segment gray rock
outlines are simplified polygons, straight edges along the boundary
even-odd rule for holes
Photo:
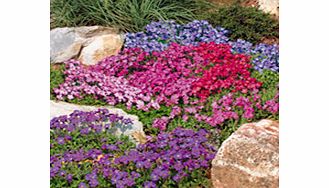
[[[80,36],[76,34],[72,28],[56,28],[50,31],[50,58],[51,62],[56,63],[60,63],[70,59],[75,58],[78,56],[83,44],[84,40],[85,39],[78,37]]]
[[[143,130],[143,126],[141,122],[139,120],[137,116],[128,114],[124,111],[120,109],[109,106],[94,106],[78,105],[64,102],[50,101],[50,118],[51,118],[63,115],[67,115],[71,114],[74,110],[87,111],[92,111],[100,108],[104,108],[108,109],[111,113],[117,114],[126,118],[130,118],[133,122],[134,123],[130,126],[124,128],[122,127],[115,127],[113,130],[115,135],[121,135],[121,134],[129,136],[131,139],[137,143],[141,143],[145,142],[146,138],[145,134]]]
[[[115,55],[119,52],[123,44],[124,39],[122,34],[119,34],[119,30],[114,28],[105,27],[99,26],[85,26],[81,27],[74,27],[56,28],[51,30],[50,35],[50,57],[51,63],[61,63],[66,61],[70,59],[79,59],[83,64],[90,65],[95,64],[102,59],[108,56]]]

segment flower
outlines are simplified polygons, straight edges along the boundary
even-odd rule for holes
[[[152,126],[155,128],[157,128],[161,130],[162,131],[166,130],[166,127],[168,123],[169,119],[168,117],[162,117],[160,118],[156,118],[153,122]]]
[[[144,188],[156,188],[157,187],[155,183],[151,181],[146,181],[145,183],[144,181],[144,185],[143,183]]]
[[[79,185],[79,188],[88,188],[86,184],[83,182],[82,181]]]

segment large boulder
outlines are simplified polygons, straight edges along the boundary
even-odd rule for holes
[[[74,27],[56,28],[51,30],[50,35],[50,59],[51,63],[61,63],[70,59],[79,59],[83,64],[90,65],[95,64],[102,59],[108,56],[115,55],[119,52],[123,45],[124,38],[122,33],[121,35],[118,29],[106,27],[98,26],[85,26],[81,27]]]
[[[275,188],[279,187],[279,122],[268,120],[262,120],[256,123],[244,124],[224,142],[217,153],[215,158],[212,162],[211,177],[213,186],[217,188]]]
[[[133,123],[131,127],[115,127],[114,130],[114,134],[118,136],[122,134],[125,135],[129,136],[131,139],[137,143],[142,143],[146,141],[146,137],[144,132],[142,123],[139,120],[137,116],[128,114],[124,111],[120,109],[109,106],[96,106],[78,105],[64,102],[56,101],[52,101],[51,99],[50,104],[50,117],[51,119],[58,116],[71,114],[74,110],[87,111],[91,111],[96,110],[100,108],[104,108],[108,109],[110,113],[117,114],[126,118],[130,118],[131,119]]]

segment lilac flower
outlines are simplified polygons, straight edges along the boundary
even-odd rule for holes
[[[184,172],[180,172],[176,174],[173,178],[174,181],[178,182],[183,178],[187,176],[188,175]]]
[[[115,145],[108,145],[108,149],[112,151],[117,151],[118,149],[119,148]]]
[[[212,27],[207,21],[203,20],[200,21],[196,20],[184,25],[177,24],[173,21],[167,21],[153,22],[145,27],[146,31],[145,33],[141,32],[135,33],[127,33],[125,37],[125,48],[129,48],[140,47],[148,52],[157,51],[161,51],[167,48],[169,44],[173,42],[184,45],[198,45],[199,42],[209,42],[213,41],[217,43],[226,43],[228,40],[228,36],[227,38],[228,31],[222,28],[218,27],[217,29]]]
[[[146,181],[145,183],[144,181],[144,185],[143,183],[144,188],[156,188],[157,187],[155,183],[151,181]]]
[[[148,141],[144,144],[140,144],[137,148],[124,151],[118,145],[126,143],[119,141],[109,141],[103,138],[98,138],[94,148],[74,150],[70,150],[60,153],[51,154],[50,163],[51,168],[50,173],[51,181],[58,180],[57,178],[65,178],[67,183],[72,184],[83,176],[85,182],[80,182],[79,187],[96,187],[100,186],[99,177],[105,178],[105,181],[116,187],[135,187],[133,186],[155,187],[170,179],[178,182],[184,177],[189,175],[182,170],[188,170],[192,172],[195,170],[205,170],[209,168],[215,152],[206,142],[208,133],[204,130],[196,131],[181,128],[177,128],[171,132],[163,132]],[[76,111],[68,116],[51,119],[51,125],[54,136],[52,136],[52,142],[56,142],[59,134],[65,139],[70,140],[68,146],[85,136],[80,131],[85,128],[89,128],[88,137],[92,134],[99,136],[98,132],[92,131],[105,125],[100,120],[109,121],[109,112],[102,111],[84,112]],[[86,164],[91,168],[89,172],[71,172],[71,164],[76,164],[78,169]],[[61,126],[61,124],[73,124],[75,133],[80,133],[80,137],[73,136],[68,137],[71,133],[66,132],[66,126]],[[118,116],[117,118],[112,118],[112,121],[123,121],[123,117]],[[147,179],[153,181],[141,182],[136,180],[139,179]],[[78,178],[74,177],[75,173],[80,173]]]
[[[86,184],[83,182],[80,183],[78,188],[88,188]]]
[[[131,177],[134,179],[139,178],[141,175],[138,173],[134,171],[132,172],[131,173]]]
[[[62,137],[58,137],[57,139],[57,143],[61,145],[63,145],[65,143],[65,139]]]
[[[72,174],[68,174],[66,178],[66,179],[70,184],[72,181],[73,175]]]

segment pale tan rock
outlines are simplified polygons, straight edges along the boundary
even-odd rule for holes
[[[259,8],[259,9],[264,11],[264,12],[272,14],[278,17],[279,15],[279,0],[258,0]]]
[[[107,35],[96,36],[98,37],[93,37],[87,46],[82,49],[79,59],[82,63],[88,65],[92,65],[96,64],[104,58],[109,56],[118,54],[123,44],[123,38],[121,35],[113,34],[105,34]]]
[[[51,99],[50,104],[50,118],[51,118],[63,115],[67,115],[71,114],[74,110],[87,111],[91,111],[96,110],[100,108],[104,108],[108,109],[110,113],[118,114],[118,115],[126,117],[124,118],[129,118],[131,119],[133,123],[131,127],[127,128],[123,128],[117,127],[116,128],[114,132],[115,135],[121,135],[121,134],[129,136],[130,138],[138,143],[143,143],[146,137],[145,134],[143,130],[143,125],[139,120],[137,116],[128,114],[124,111],[121,109],[116,108],[109,106],[95,106],[79,105],[58,101],[52,101]],[[136,137],[137,134],[140,137]]]
[[[275,188],[279,187],[279,126],[278,122],[267,120],[262,120],[256,123],[244,124],[224,142],[217,153],[215,158],[212,162],[211,177],[213,186],[217,188]]]

